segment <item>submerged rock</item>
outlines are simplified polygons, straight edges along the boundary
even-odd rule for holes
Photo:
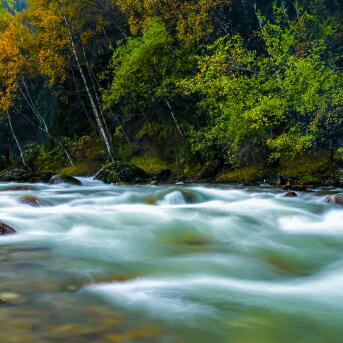
[[[144,204],[149,205],[156,205],[158,200],[157,197],[153,196],[151,196],[147,198],[144,202]]]
[[[37,198],[33,196],[25,196],[20,199],[20,201],[21,203],[27,205],[34,207],[40,207],[41,205],[41,201]]]
[[[13,234],[17,232],[11,227],[6,224],[0,222],[0,235],[4,235]]]
[[[28,191],[33,190],[33,187],[28,186],[24,185],[13,185],[15,186],[10,186],[2,189],[5,191]]]
[[[285,195],[285,197],[297,197],[298,196],[297,193],[293,192],[295,191],[289,191],[291,192],[287,192]]]
[[[328,196],[326,200],[328,203],[335,204],[343,205],[343,193],[339,193],[341,194],[337,194],[332,196]]]
[[[186,203],[191,204],[197,203],[198,202],[197,195],[194,193],[190,191],[186,190],[182,190],[181,192],[186,202]]]
[[[129,163],[124,162],[120,161],[116,161],[118,162],[111,163],[105,166],[95,175],[94,179],[102,181],[109,184],[112,183],[143,183],[151,179],[149,174],[140,168]]]
[[[22,305],[28,303],[27,299],[23,296],[19,294],[10,292],[3,292],[5,293],[0,293],[0,298],[6,299],[6,304],[11,303],[9,304],[16,305]]]
[[[49,182],[51,184],[62,184],[64,183],[74,185],[81,185],[81,181],[71,176],[63,174],[60,174],[52,176]]]

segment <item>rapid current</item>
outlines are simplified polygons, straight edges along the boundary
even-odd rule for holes
[[[328,188],[300,194],[297,198],[285,198],[281,190],[266,185],[246,188],[228,185],[156,186],[122,186],[106,185],[87,178],[80,178],[82,186],[36,184],[14,191],[13,184],[0,183],[0,220],[17,230],[17,234],[0,237],[0,298],[8,302],[0,307],[0,343],[104,343],[108,342],[199,343],[337,343],[343,342],[343,208],[325,203],[325,196],[343,191],[338,189]],[[32,207],[23,202],[26,196],[38,198],[41,207]]]

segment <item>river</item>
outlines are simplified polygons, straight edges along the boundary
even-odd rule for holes
[[[0,220],[16,229],[18,234],[0,237],[0,297],[8,301],[8,305],[0,305],[0,343],[76,343],[95,342],[217,343],[322,342],[339,343],[343,342],[343,208],[325,203],[325,196],[342,191],[334,188],[319,189],[312,193],[301,193],[298,198],[286,198],[280,190],[267,186],[244,188],[229,185],[155,186],[120,186],[106,185],[82,177],[82,186],[30,184],[28,190],[12,191],[6,183],[0,183]],[[42,207],[31,207],[21,202],[26,195],[37,197]]]

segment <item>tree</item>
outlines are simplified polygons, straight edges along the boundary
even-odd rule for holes
[[[48,76],[52,83],[57,82],[66,78],[67,67],[69,67],[70,57],[73,57],[78,72],[81,78],[83,86],[86,92],[95,120],[108,152],[109,157],[113,159],[113,153],[109,135],[106,129],[106,124],[102,115],[101,108],[96,99],[96,90],[92,89],[92,85],[87,76],[82,64],[82,35],[87,35],[87,32],[82,31],[85,25],[85,19],[96,20],[99,18],[90,17],[80,17],[80,11],[85,7],[83,1],[75,2],[61,1],[31,0],[27,17],[35,29],[33,33],[36,42],[35,51],[36,55],[35,60],[39,62],[39,69],[42,74]],[[92,2],[87,2],[88,9],[88,13],[93,13],[89,7],[94,6]]]
[[[0,58],[0,119],[7,119],[11,133],[20,153],[21,159],[24,166],[27,167],[22,148],[16,135],[12,124],[11,113],[17,91],[20,78],[20,74],[23,67],[23,60],[21,56],[19,47],[17,43],[19,41],[18,32],[15,24],[9,14],[3,12],[0,13],[2,30],[0,40],[0,49],[1,53]]]
[[[104,94],[104,100],[108,107],[114,106],[122,103],[130,105],[131,102],[142,102],[148,106],[162,101],[165,105],[165,110],[169,111],[172,120],[180,135],[184,136],[181,126],[172,106],[172,100],[176,90],[176,81],[184,76],[190,68],[188,57],[180,48],[176,47],[173,39],[162,20],[157,18],[152,18],[146,22],[142,37],[137,37],[131,38],[117,49],[112,57],[111,67],[113,75],[110,88]]]
[[[215,143],[225,147],[227,159],[233,165],[256,163],[256,155],[260,159],[279,160],[285,158],[293,158],[302,152],[310,149],[321,140],[329,139],[324,133],[325,127],[342,122],[342,79],[335,69],[334,61],[323,58],[327,50],[325,32],[330,32],[329,28],[308,14],[304,14],[294,21],[289,21],[285,9],[275,8],[274,22],[265,21],[258,37],[265,46],[265,51],[261,53],[245,49],[242,39],[238,36],[222,38],[208,49],[209,55],[200,57],[197,75],[182,84],[187,92],[201,94],[202,100],[198,106],[210,114],[210,120],[200,133],[195,133],[197,143],[194,147],[198,151],[206,150],[206,146],[212,148]],[[312,36],[307,36],[310,31]]]

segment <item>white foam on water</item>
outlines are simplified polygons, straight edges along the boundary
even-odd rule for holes
[[[83,291],[97,294],[116,304],[132,308],[149,311],[158,316],[166,310],[175,315],[179,312],[187,313],[189,308],[194,309],[190,304],[196,305],[201,302],[194,300],[194,296],[199,299],[205,299],[209,298],[213,301],[229,304],[238,302],[242,305],[263,307],[270,310],[277,309],[285,312],[298,313],[308,313],[308,307],[326,306],[331,308],[342,309],[343,305],[343,269],[330,273],[324,273],[315,277],[304,278],[289,282],[277,283],[278,282],[232,279],[223,277],[200,275],[193,275],[185,277],[165,278],[148,278],[118,283],[104,283],[87,287]],[[209,315],[214,314],[210,311]]]
[[[277,189],[247,190],[197,186],[188,187],[124,186],[111,186],[81,178],[82,187],[63,185],[38,185],[34,190],[25,192],[0,191],[0,220],[12,226],[18,231],[17,235],[1,236],[0,247],[29,247],[33,245],[51,250],[56,258],[51,266],[42,258],[39,266],[41,274],[53,271],[62,275],[68,265],[77,274],[90,273],[94,270],[103,271],[106,275],[127,273],[138,276],[133,280],[114,283],[103,283],[86,287],[81,291],[99,296],[110,302],[128,309],[142,311],[157,318],[164,317],[172,322],[186,318],[194,318],[194,324],[203,316],[227,321],[232,312],[239,312],[251,307],[264,309],[268,312],[284,312],[318,318],[325,315],[329,321],[339,317],[336,313],[343,313],[343,257],[341,253],[343,233],[343,210],[325,203],[325,197],[314,193],[300,194],[297,199],[288,199]],[[41,199],[45,206],[33,208],[21,203],[20,198],[24,195],[34,195]],[[151,198],[156,205],[145,205],[146,200]],[[195,203],[186,203],[187,193]],[[304,278],[298,275],[311,275]]]
[[[311,234],[334,235],[343,235],[343,210],[331,210],[321,216],[314,216],[316,217],[293,215],[279,218],[280,228],[286,232],[304,234],[304,233]]]
[[[180,191],[175,191],[171,193],[170,193],[165,196],[164,200],[159,202],[160,204],[165,205],[181,205],[186,204],[186,201],[183,195]]]

